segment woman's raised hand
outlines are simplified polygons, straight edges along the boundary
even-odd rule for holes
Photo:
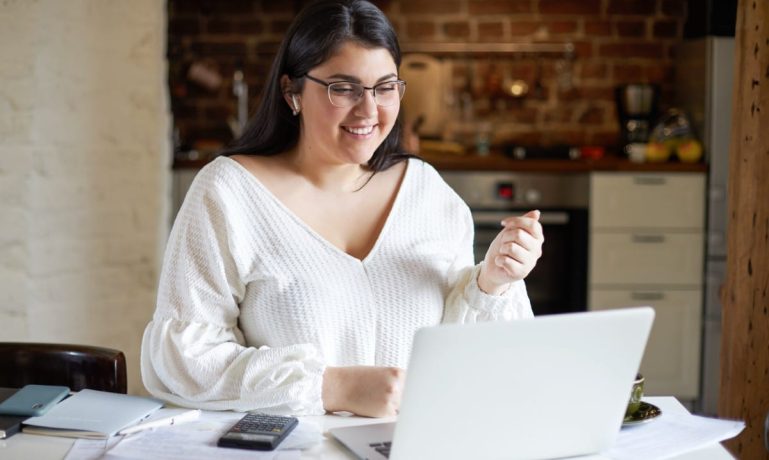
[[[540,212],[536,210],[527,213],[522,216],[511,216],[502,221],[503,228],[491,244],[485,256],[484,263],[478,278],[478,285],[484,292],[494,295],[499,295],[505,292],[512,282],[523,279],[531,272],[542,253],[542,247],[544,240],[542,227],[539,222]]]

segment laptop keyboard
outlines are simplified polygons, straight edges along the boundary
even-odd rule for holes
[[[371,443],[370,446],[371,447],[386,458],[389,458],[389,456],[391,448],[391,442],[382,442],[380,443]]]

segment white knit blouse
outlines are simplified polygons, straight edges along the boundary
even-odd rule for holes
[[[371,251],[362,261],[347,254],[313,231],[238,162],[221,156],[198,172],[181,208],[168,241],[160,281],[156,311],[143,336],[141,366],[144,384],[153,395],[178,405],[205,409],[260,410],[274,413],[323,414],[321,395],[322,375],[326,366],[372,365],[406,367],[415,330],[445,322],[468,322],[533,317],[523,281],[517,282],[501,297],[482,293],[476,283],[480,265],[473,266],[473,223],[468,207],[426,162],[411,158],[385,226]],[[349,215],[350,225],[355,225],[355,215]]]

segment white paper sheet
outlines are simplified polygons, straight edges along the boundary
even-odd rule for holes
[[[102,458],[105,452],[115,445],[121,440],[117,437],[113,437],[106,440],[94,440],[78,439],[73,445],[66,455],[65,460],[98,460]]]
[[[715,419],[688,414],[663,412],[658,418],[641,425],[627,427],[622,429],[614,445],[607,453],[608,457],[617,460],[656,459],[661,460],[714,444],[733,437],[740,433],[745,427],[744,422],[740,421]]]
[[[295,460],[301,457],[300,449],[314,445],[323,440],[320,428],[311,422],[301,421],[291,434],[287,437],[276,451],[266,452],[229,448],[221,448],[216,446],[217,439],[245,414],[229,412],[205,412],[200,420],[184,424],[153,429],[122,437],[114,437],[107,441],[77,439],[64,460],[115,460],[142,459],[175,460],[179,459],[204,460],[214,458],[226,460],[254,459],[269,460]],[[173,410],[164,410],[158,417],[169,416]]]
[[[200,420],[180,425],[159,428],[125,437],[114,437],[107,440],[77,440],[64,460],[113,460],[146,459],[175,460],[180,459],[201,460],[213,458],[227,460],[253,459],[294,460],[301,458],[301,450],[322,441],[321,429],[312,422],[302,419],[296,429],[286,438],[277,451],[269,452],[250,451],[216,447],[216,440],[244,414],[239,413],[205,411]],[[659,417],[645,424],[622,429],[614,445],[608,452],[578,459],[646,460],[665,459],[717,443],[735,436],[743,430],[745,425],[742,421],[722,420],[691,415],[683,410],[667,410]],[[164,417],[184,410],[164,409],[152,417]]]

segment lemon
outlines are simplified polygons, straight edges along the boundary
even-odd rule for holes
[[[651,142],[647,145],[646,156],[646,160],[650,162],[663,162],[668,160],[671,154],[671,147],[665,143],[657,142]]]
[[[692,163],[697,162],[701,159],[703,152],[701,144],[696,140],[691,139],[684,141],[678,145],[676,150],[678,158],[682,162]]]

